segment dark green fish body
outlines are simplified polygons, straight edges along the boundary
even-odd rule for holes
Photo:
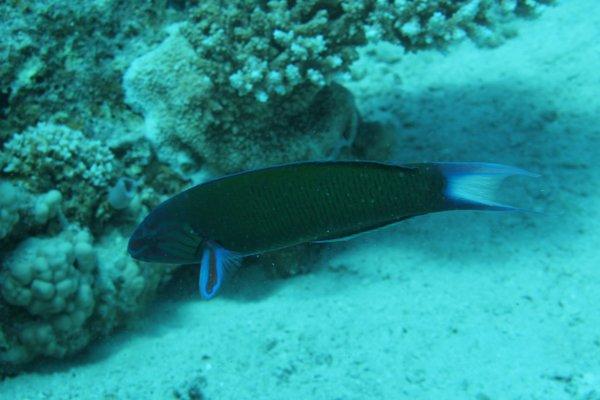
[[[367,162],[341,162],[337,163],[300,163],[242,173],[223,179],[219,179],[190,189],[172,200],[189,211],[188,218],[192,229],[213,240],[229,250],[242,254],[255,254],[313,241],[331,240],[373,229],[415,215],[441,210],[445,203],[443,192],[444,183],[441,173],[432,166],[403,167]]]
[[[428,213],[456,209],[508,210],[513,208],[489,201],[490,186],[506,176],[529,174],[521,169],[495,164],[473,163],[438,163],[413,164],[401,166],[372,162],[350,161],[346,162],[308,162],[291,164],[234,174],[195,186],[173,197],[157,207],[140,225],[130,239],[129,252],[135,258],[147,261],[178,263],[191,263],[201,261],[201,284],[209,288],[202,293],[205,298],[212,297],[220,285],[219,269],[223,271],[228,261],[236,257],[262,253],[308,242],[336,240],[397,222],[407,218]]]

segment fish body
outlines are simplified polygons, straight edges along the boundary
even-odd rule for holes
[[[427,213],[463,209],[510,210],[515,208],[493,202],[491,196],[493,189],[504,177],[512,175],[533,175],[524,170],[498,164],[474,163],[431,163],[396,165],[364,161],[340,161],[336,162],[302,162],[244,172],[216,179],[185,190],[161,204],[146,217],[136,229],[129,242],[128,251],[134,258],[145,261],[181,264],[201,262],[200,291],[203,298],[211,298],[216,294],[228,271],[241,257],[263,253],[304,243],[338,240]]]

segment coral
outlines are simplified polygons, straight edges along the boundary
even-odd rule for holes
[[[4,263],[5,270],[1,288],[1,292],[5,300],[10,304],[24,307],[30,314],[35,315],[55,314],[64,312],[68,304],[74,304],[73,295],[81,288],[82,292],[89,293],[92,274],[96,266],[95,256],[90,243],[91,239],[89,234],[83,231],[71,238],[65,238],[66,234],[46,239],[30,238],[22,242],[19,246]],[[83,297],[90,297],[89,294]]]
[[[121,119],[121,114],[126,113],[120,83],[123,71],[138,52],[144,52],[148,44],[165,36],[158,27],[172,18],[177,18],[178,11],[167,7],[166,0],[156,0],[140,3],[105,1],[74,2],[66,0],[49,1],[8,1],[0,3],[0,57],[3,61],[0,65],[0,113],[6,116],[0,120],[0,139],[40,121],[49,121],[68,124],[80,130],[93,129],[96,122],[106,119]]]
[[[183,27],[184,36],[188,39],[199,57],[204,58],[203,69],[212,82],[226,84],[219,87],[228,98],[232,92],[242,96],[249,94],[258,102],[265,102],[272,98],[286,97],[294,92],[306,92],[301,96],[294,96],[298,102],[284,105],[291,115],[303,112],[317,91],[330,82],[333,74],[344,70],[357,56],[355,47],[365,43],[365,33],[359,26],[367,16],[370,7],[366,1],[363,7],[357,2],[352,6],[344,6],[342,2],[309,1],[294,3],[283,1],[271,1],[259,6],[253,1],[238,0],[227,3],[225,7],[217,2],[207,2],[196,8],[188,24]],[[221,68],[214,68],[218,62]]]
[[[407,50],[444,46],[467,36],[483,44],[497,44],[511,32],[502,24],[516,14],[530,14],[552,0],[487,0],[465,1],[429,0],[388,2],[371,0],[339,1],[314,0],[299,2],[276,0],[259,3],[247,0],[237,0],[228,2],[201,2],[191,13],[187,21],[171,26],[169,37],[153,50],[135,60],[124,75],[125,99],[144,114],[146,135],[161,147],[162,158],[183,174],[193,173],[203,162],[222,171],[246,169],[262,165],[295,160],[333,157],[354,138],[357,115],[351,95],[332,83],[337,73],[346,72],[357,56],[357,48],[370,40],[385,39],[404,45]]]
[[[160,192],[172,193],[182,189],[184,181],[175,178],[173,173],[157,163],[148,142],[137,136],[121,136],[117,139],[102,141],[87,137],[81,132],[62,125],[41,123],[13,136],[4,145],[0,153],[0,170],[4,176],[0,183],[0,248],[13,247],[20,239],[41,234],[55,234],[71,222],[87,227],[95,234],[100,232],[111,222],[134,222],[144,210],[157,204],[161,199]]]
[[[0,64],[0,257],[0,375],[40,356],[62,357],[80,350],[95,338],[109,333],[126,322],[151,298],[160,282],[168,278],[169,269],[133,261],[125,253],[127,231],[168,193],[179,192],[185,183],[158,161],[148,141],[129,129],[129,118],[134,117],[122,100],[121,75],[132,59],[145,51],[149,43],[165,36],[160,30],[146,29],[167,23],[177,13],[160,0],[139,4],[96,1],[76,3],[60,0],[55,2],[1,2],[0,7],[0,58],[8,61]],[[119,182],[136,182],[135,187],[125,185],[125,192],[110,190],[120,187]]]
[[[116,182],[118,173],[117,162],[109,149],[99,141],[87,138],[80,132],[61,125],[40,123],[34,127],[12,136],[0,153],[0,168],[7,177],[19,181],[23,189],[35,193],[57,190],[65,197],[62,208],[67,218],[85,225],[92,225],[92,218],[103,217],[97,212],[105,210],[100,206],[106,199],[105,187]]]
[[[124,77],[124,84],[127,100],[144,113],[146,135],[161,147],[160,157],[185,176],[194,172],[203,161],[222,172],[257,167],[262,165],[302,159],[331,157],[339,153],[339,149],[353,140],[357,116],[352,95],[339,85],[315,86],[307,99],[297,99],[290,95],[278,105],[262,101],[248,93],[242,97],[225,75],[219,76],[219,67],[207,59],[203,66],[198,64],[198,55],[181,32],[181,26],[175,26],[167,39],[154,50],[134,61]],[[220,85],[220,80],[225,80],[225,85]]]
[[[5,250],[10,247],[14,247],[14,245],[18,240],[27,236],[44,228],[48,230],[47,223],[53,219],[57,218],[60,211],[62,200],[62,195],[56,190],[51,190],[45,193],[37,194],[33,194],[5,180],[0,180],[0,249]]]
[[[104,143],[63,125],[41,123],[11,137],[0,153],[0,165],[3,175],[0,185],[0,255],[0,372],[15,371],[23,364],[39,356],[63,357],[78,351],[95,338],[105,335],[123,324],[151,298],[160,282],[168,278],[171,269],[133,261],[126,253],[126,237],[116,226],[130,227],[160,201],[162,189],[170,192],[180,190],[183,183],[157,163],[148,143],[138,137],[124,137]],[[146,184],[137,190],[133,182],[142,184],[150,180],[160,188]],[[123,172],[138,179],[126,177]]]
[[[10,305],[11,325],[2,327],[9,342],[14,341],[9,350],[0,354],[0,365],[7,363],[19,363],[39,354],[51,356],[61,356],[79,349],[89,341],[89,334],[83,326],[94,310],[95,303],[92,287],[97,266],[95,253],[91,245],[91,236],[84,231],[67,231],[53,238],[30,238],[22,242],[5,262],[0,277],[0,292],[4,300]]]
[[[555,2],[551,0],[446,0],[410,1],[402,0],[393,2],[379,2],[374,12],[370,16],[373,31],[379,36],[391,41],[400,43],[408,50],[416,50],[428,47],[442,47],[452,42],[468,37],[482,45],[494,46],[503,42],[507,36],[514,35],[514,31],[505,24],[516,15],[527,16],[539,12],[543,6]]]
[[[158,287],[168,281],[175,266],[171,266],[133,261],[126,253],[127,239],[120,231],[111,231],[100,238],[95,248],[97,253],[99,270],[95,282],[97,305],[93,315],[92,328],[96,335],[105,335],[111,332],[114,328],[123,324],[130,317],[142,309],[154,295]]]
[[[124,254],[125,239],[119,234],[108,234],[94,246],[90,232],[71,225],[57,236],[44,238],[29,238],[22,242],[5,261],[0,276],[0,295],[7,304],[0,303],[0,310],[5,317],[0,320],[0,370],[7,371],[39,355],[61,357],[78,351],[92,340],[110,332],[142,307],[161,282],[166,279],[169,269],[149,264],[138,264]]]
[[[23,204],[24,197],[20,191],[8,182],[0,181],[0,239],[2,239],[9,235],[13,228],[20,220],[19,210]]]
[[[74,130],[62,125],[40,123],[34,127],[14,136],[5,144],[1,162],[3,172],[12,176],[29,177],[26,183],[29,189],[42,190],[59,185],[66,180],[73,179],[81,180],[96,188],[106,186],[115,176],[115,160],[109,149],[97,140],[86,138],[80,131]]]
[[[127,100],[144,113],[148,132],[153,139],[188,151],[191,169],[203,161],[222,171],[246,169],[262,165],[302,159],[327,158],[339,154],[339,149],[353,140],[357,115],[351,94],[338,85],[331,85],[331,75],[344,69],[356,56],[355,46],[364,41],[360,31],[351,28],[361,17],[361,12],[349,13],[333,23],[324,11],[302,25],[298,22],[311,11],[309,2],[288,10],[284,2],[268,2],[268,9],[262,9],[251,2],[236,1],[226,5],[208,1],[199,5],[188,22],[172,27],[170,36],[157,48],[133,62],[124,79]]]

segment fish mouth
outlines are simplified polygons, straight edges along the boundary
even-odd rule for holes
[[[180,264],[193,263],[198,261],[198,254],[199,246],[202,242],[200,240],[192,242],[187,236],[185,241],[180,232],[172,232],[168,237],[150,234],[147,229],[135,230],[128,242],[127,249],[128,254],[133,258],[139,261],[175,264]]]
[[[143,253],[150,248],[149,243],[142,238],[137,238],[135,234],[129,239],[127,250],[129,254],[134,258],[143,261],[144,257],[143,258]]]
[[[149,232],[147,228],[141,225],[133,232],[128,242],[127,250],[129,255],[135,259],[142,261],[151,261],[148,256],[152,254],[152,250],[155,246],[155,241],[152,236],[148,234]]]

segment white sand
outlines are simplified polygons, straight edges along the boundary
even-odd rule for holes
[[[366,115],[388,117],[401,125],[399,157],[406,161],[437,160],[481,160],[515,164],[544,174],[539,180],[516,179],[505,186],[519,193],[510,199],[543,210],[543,214],[510,214],[463,212],[417,218],[399,226],[327,248],[324,263],[308,275],[280,281],[266,280],[257,269],[244,269],[222,295],[209,303],[184,296],[158,300],[135,328],[112,337],[75,360],[38,366],[34,371],[0,383],[0,399],[170,399],[178,389],[182,398],[194,398],[196,388],[208,399],[600,399],[600,111],[600,2],[596,0],[571,0],[547,11],[539,20],[519,22],[520,35],[495,50],[480,50],[467,43],[444,55],[434,52],[418,53],[390,63],[390,54],[375,56],[380,64],[354,86]],[[377,71],[388,70],[386,78],[377,77]]]

